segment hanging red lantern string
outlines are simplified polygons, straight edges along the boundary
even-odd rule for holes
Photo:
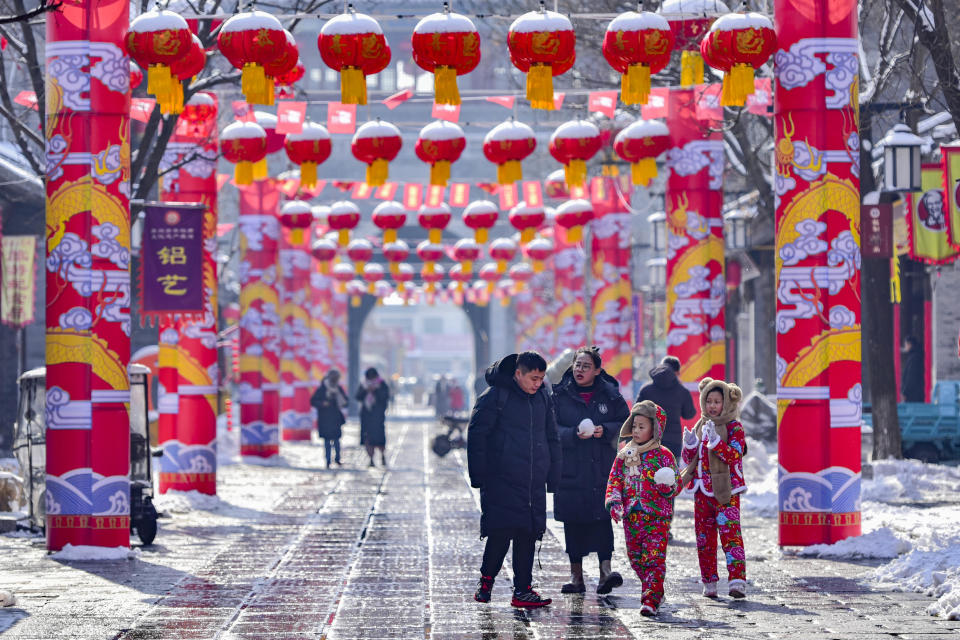
[[[479,270],[478,277],[487,284],[485,284],[486,290],[488,294],[492,293],[495,287],[497,282],[500,279],[501,273],[496,263],[485,263]]]
[[[572,244],[580,242],[583,237],[583,227],[593,219],[593,207],[589,201],[581,199],[573,199],[565,202],[557,207],[555,220],[558,225],[566,230],[566,241]]]
[[[338,245],[345,248],[349,243],[350,231],[356,227],[360,219],[360,210],[352,201],[339,201],[332,204],[327,215],[327,223],[330,228],[338,232]]]
[[[551,155],[564,166],[567,187],[584,187],[587,175],[586,162],[592,158],[603,145],[599,130],[593,123],[585,120],[573,120],[560,125],[552,134],[548,148]]]
[[[290,241],[293,246],[298,246],[302,244],[304,240],[304,230],[310,227],[314,218],[311,205],[307,202],[300,200],[293,200],[283,204],[280,211],[280,221],[282,226],[291,230]]]
[[[619,132],[614,141],[614,149],[620,158],[631,163],[631,172],[632,184],[645,187],[649,185],[650,180],[658,176],[656,158],[670,147],[670,139],[669,130],[663,122],[652,120],[637,120]]]
[[[700,54],[700,45],[703,38],[716,18],[730,12],[722,0],[665,0],[661,5],[658,13],[667,20],[674,35],[674,47],[681,50],[681,76],[680,83],[682,87],[690,87],[704,83],[704,70],[703,59]]]
[[[421,278],[426,285],[426,292],[433,294],[436,290],[436,284],[442,281],[445,276],[445,271],[442,266],[434,264],[433,265],[425,264],[421,270]]]
[[[220,135],[221,150],[225,159],[236,164],[234,178],[237,185],[248,185],[253,183],[255,173],[255,164],[261,163],[265,164],[266,146],[266,133],[262,127],[254,122],[234,122],[226,127]]]
[[[324,238],[316,240],[312,245],[311,250],[312,256],[318,261],[320,273],[325,275],[330,273],[330,264],[337,256],[337,244],[331,240]]]
[[[510,278],[515,284],[515,290],[518,292],[524,291],[529,283],[535,275],[533,267],[529,264],[525,262],[521,262],[511,266],[508,273]]]
[[[326,23],[321,29],[318,39],[318,47],[324,63],[332,69],[340,73],[341,81],[341,103],[367,105],[366,76],[379,73],[389,64],[391,57],[390,48],[380,26],[376,20],[367,15],[354,12],[351,7],[349,12],[337,16]]]
[[[481,253],[480,247],[473,239],[467,238],[462,238],[456,242],[453,248],[453,258],[458,262],[462,272],[469,276],[473,270],[473,263],[480,257]]]
[[[526,202],[522,201],[511,209],[508,215],[509,223],[521,233],[521,244],[525,245],[533,240],[536,230],[542,226],[545,220],[545,213],[542,207],[530,207],[526,205]]]
[[[478,200],[470,203],[463,211],[463,221],[466,226],[474,231],[474,241],[479,244],[483,244],[487,243],[489,230],[496,224],[499,214],[499,209],[494,203],[486,200]]]
[[[459,159],[466,145],[466,139],[462,130],[457,124],[441,120],[437,120],[427,125],[421,130],[415,145],[415,153],[420,160],[431,165],[429,181],[431,185],[446,186],[450,178],[450,164]]]
[[[499,275],[506,272],[508,263],[513,260],[517,252],[517,245],[511,238],[497,238],[490,244],[489,253],[491,258],[497,261],[496,264]]]
[[[527,125],[516,121],[511,118],[490,130],[484,138],[483,151],[486,158],[491,162],[497,165],[497,182],[502,185],[509,184],[522,180],[522,160],[528,157],[536,149],[536,140],[533,130]]]
[[[393,201],[381,202],[373,211],[372,218],[374,225],[383,230],[383,241],[384,245],[397,241],[397,230],[404,226],[406,220],[406,210],[401,203]]]
[[[398,240],[384,244],[383,249],[383,254],[388,261],[390,272],[395,276],[400,263],[406,260],[410,254],[409,246],[404,242]]]
[[[368,293],[372,294],[376,294],[376,287],[377,283],[383,280],[385,276],[385,269],[381,264],[375,263],[369,263],[364,265],[362,275],[363,273],[363,278],[368,284]]]
[[[730,13],[717,19],[701,43],[701,54],[708,65],[724,72],[723,87],[721,97],[721,106],[744,106],[747,97],[754,92],[755,70],[767,62],[776,49],[776,36],[771,20],[760,13]]]
[[[204,138],[208,137],[216,125],[217,105],[216,99],[212,93],[204,92],[197,92],[187,101],[179,118],[189,124],[188,134],[196,138]]]
[[[316,186],[317,180],[317,167],[328,159],[331,153],[331,138],[327,129],[318,123],[310,122],[305,122],[300,133],[287,133],[283,145],[289,160],[300,166],[300,187],[305,188],[312,188]]]
[[[283,27],[277,18],[266,12],[255,10],[234,15],[223,24],[218,35],[218,47],[231,64],[242,71],[241,80],[241,90],[249,104],[269,105],[273,103],[272,88],[266,75],[265,66],[286,53],[288,43]]]
[[[346,293],[346,285],[355,278],[355,270],[354,265],[346,262],[339,262],[333,265],[331,276],[337,283],[336,288],[336,292],[341,294]]]
[[[436,262],[440,261],[445,255],[442,245],[430,242],[429,240],[425,240],[418,245],[416,251],[418,256],[424,263],[424,272],[431,272],[437,267]]]
[[[382,121],[378,118],[359,127],[352,140],[351,149],[354,157],[368,165],[366,173],[366,183],[371,186],[381,186],[386,182],[389,176],[389,162],[396,158],[402,146],[402,140],[399,129],[391,123]]]
[[[525,254],[532,262],[533,268],[535,273],[541,273],[544,269],[544,262],[550,258],[553,254],[555,246],[553,241],[547,238],[540,237],[533,240],[524,247]]]
[[[527,74],[526,95],[533,109],[554,110],[553,93],[553,76],[560,75],[571,68],[575,60],[575,34],[568,18],[560,13],[544,10],[542,1],[540,10],[526,13],[517,18],[510,26],[507,41],[511,60],[516,67]]]
[[[460,105],[461,101],[456,78],[473,71],[481,60],[480,36],[473,22],[467,16],[449,12],[445,2],[445,12],[428,15],[419,21],[415,27],[412,38],[413,60],[423,69],[434,74],[434,102],[440,104]]]
[[[622,73],[620,99],[626,104],[646,104],[650,92],[651,76],[669,65],[674,38],[669,24],[663,17],[651,12],[636,12],[630,11],[622,13],[612,20],[607,28],[602,46],[602,53],[607,61],[617,72]]]
[[[403,294],[407,292],[407,284],[411,282],[415,275],[415,270],[409,263],[402,262],[397,265],[395,271],[392,272],[393,278],[397,285],[397,289],[399,293]]]
[[[147,68],[147,93],[156,96],[158,103],[169,101],[176,81],[170,68],[183,58],[189,55],[193,42],[187,22],[177,13],[163,9],[156,9],[142,14],[131,22],[126,40],[126,49],[130,56],[142,67]]]
[[[288,30],[284,29],[285,45],[283,52],[279,55],[265,64],[264,69],[267,84],[266,93],[268,100],[267,105],[273,105],[275,101],[277,78],[282,77],[295,70],[299,62],[299,51],[294,37]]]
[[[421,206],[418,212],[418,221],[420,226],[428,230],[429,234],[429,243],[438,244],[442,242],[442,233],[449,223],[451,219],[451,209],[444,203],[440,203],[440,205],[435,207]]]
[[[372,243],[367,240],[362,238],[351,240],[347,246],[346,254],[354,264],[355,268],[355,273],[362,274],[366,263],[372,259],[374,251]]]

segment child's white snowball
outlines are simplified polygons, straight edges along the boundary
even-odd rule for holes
[[[657,484],[668,485],[673,485],[676,479],[676,475],[673,469],[668,467],[664,467],[657,470],[654,475],[654,479]]]
[[[578,431],[583,434],[593,433],[595,427],[591,419],[585,418],[578,424]]]

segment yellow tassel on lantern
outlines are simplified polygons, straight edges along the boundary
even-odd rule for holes
[[[460,105],[461,99],[457,84],[457,76],[456,69],[452,67],[442,66],[434,68],[434,87],[435,95],[434,102],[439,104]]]
[[[471,274],[473,269],[473,262],[469,260],[461,261],[461,271],[465,274]]]
[[[335,286],[335,289],[338,294],[342,294],[346,293],[346,284],[338,281]]]
[[[353,67],[345,67],[341,69],[341,101],[345,104],[353,104],[366,105],[367,101],[366,82],[365,77],[361,69]]]
[[[359,260],[354,262],[354,272],[358,275],[362,275],[366,262],[361,260]]]
[[[554,106],[553,101],[553,82],[552,67],[547,64],[535,63],[530,66],[527,76],[526,97],[531,103],[532,108],[547,110],[553,110]]]
[[[510,302],[510,299],[506,296],[505,296],[500,299],[500,305],[504,307],[509,306]]]
[[[522,180],[522,165],[520,161],[511,160],[497,166],[497,180],[498,184],[510,184]]]
[[[267,162],[265,158],[253,163],[253,179],[257,181],[263,180],[267,178],[268,174],[268,169]]]
[[[543,261],[537,260],[533,260],[533,271],[536,273],[541,273],[544,269],[544,265]]]
[[[450,161],[441,160],[431,165],[430,176],[430,185],[446,186],[450,178]]]
[[[576,225],[566,230],[566,241],[571,244],[578,243],[582,240],[583,234],[582,226]]]
[[[366,171],[366,183],[371,186],[381,186],[387,181],[389,164],[387,160],[381,158],[373,161],[368,167]]]
[[[324,275],[328,275],[330,272],[330,266],[328,261],[320,261],[319,264],[319,272]]]
[[[429,242],[433,244],[440,244],[442,241],[442,235],[443,229],[433,228],[429,230]]]
[[[896,304],[901,303],[901,285],[900,270],[899,257],[895,257],[891,259],[891,279],[890,283],[891,303]]]
[[[497,260],[496,263],[498,273],[501,274],[505,273],[507,268],[507,260]]]
[[[375,284],[374,282],[370,282],[369,281],[367,290],[369,294],[373,295],[376,291]]]
[[[350,233],[349,229],[340,229],[338,232],[338,245],[341,247],[345,247],[349,244],[350,238]]]
[[[275,103],[275,82],[273,77],[266,76],[265,91],[264,100],[264,104],[268,106],[273,106]]]
[[[735,64],[731,70],[734,91],[738,101],[739,106],[743,106],[746,102],[747,97],[754,93],[754,69],[751,65],[745,64]]]
[[[426,284],[426,291],[429,293],[434,293],[435,291],[435,284],[432,282]]]
[[[399,263],[392,261],[388,263],[388,269],[391,275],[395,277],[399,272]]]
[[[681,78],[680,83],[682,87],[690,87],[704,83],[704,62],[699,52],[683,50],[681,57]]]
[[[397,241],[397,229],[386,229],[383,233],[383,240],[384,244],[389,244]]]
[[[424,265],[424,273],[427,274],[432,274],[435,272],[434,265],[435,263],[432,261],[426,261]]]
[[[157,96],[159,102],[161,96],[169,95],[170,87],[173,81],[169,66],[163,65],[149,65],[147,73],[147,93]]]
[[[397,289],[398,293],[402,294],[406,292],[405,282],[401,281],[397,281]]]
[[[485,244],[488,240],[488,228],[479,228],[474,230],[474,239],[477,244]]]
[[[521,244],[528,244],[534,239],[536,230],[533,228],[529,227],[522,230],[521,235]]]
[[[243,161],[236,163],[235,170],[235,176],[234,178],[237,185],[248,185],[253,183],[253,163]]]
[[[317,163],[308,161],[302,163],[300,166],[301,187],[312,188],[317,184]]]
[[[355,308],[360,306],[361,304],[361,297],[356,295],[352,295],[354,296],[351,296],[351,306]]]
[[[573,187],[582,187],[585,183],[587,172],[586,164],[584,160],[574,159],[564,166],[565,181],[568,188]]]
[[[492,294],[495,288],[496,284],[495,282],[489,281],[488,281],[486,286],[486,290],[488,295]]]
[[[656,178],[658,174],[655,158],[644,158],[639,161],[631,164],[631,172],[632,184],[645,187],[649,185],[651,179]]]
[[[292,246],[298,246],[302,244],[304,239],[304,229],[300,228],[296,228],[291,230],[290,235],[290,241]]]
[[[246,63],[242,69],[241,80],[241,90],[245,97],[246,101],[252,104],[267,104],[265,100],[266,92],[267,78],[263,67],[255,63]]]
[[[649,66],[638,64],[633,64],[628,66],[627,72],[621,76],[621,100],[626,104],[646,104],[649,96],[651,83]]]

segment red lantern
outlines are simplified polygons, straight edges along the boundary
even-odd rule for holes
[[[432,272],[435,268],[439,268],[435,263],[442,259],[445,255],[442,245],[433,243],[427,240],[420,243],[417,248],[417,255],[424,263],[424,268],[425,272]]]
[[[661,5],[658,13],[667,20],[674,35],[674,47],[682,50],[681,63],[681,87],[691,87],[704,82],[704,73],[703,60],[700,54],[700,43],[716,18],[730,12],[722,0],[665,0]]]
[[[622,130],[616,137],[614,141],[614,150],[623,160],[631,163],[632,184],[647,187],[651,179],[658,176],[656,158],[670,146],[670,139],[669,130],[664,123],[654,120],[638,120]]]
[[[582,229],[593,217],[593,208],[589,201],[581,199],[574,199],[563,203],[557,207],[555,220],[558,225],[566,229],[566,241],[571,244],[580,242],[582,239]]]
[[[512,63],[522,71],[527,72],[526,96],[533,108],[549,110],[554,109],[553,94],[553,76],[562,74],[571,67],[575,58],[575,34],[569,19],[562,14],[542,9],[526,13],[517,18],[510,26],[507,41]]]
[[[353,261],[357,273],[362,273],[367,262],[371,260],[373,256],[373,246],[368,240],[360,238],[350,241],[346,250],[347,256]]]
[[[317,167],[328,159],[331,153],[331,138],[326,128],[317,123],[305,122],[300,133],[287,133],[283,145],[290,161],[300,166],[300,181],[301,187],[312,188],[316,186],[317,180]]]
[[[438,244],[442,241],[442,233],[451,220],[451,212],[449,207],[444,203],[436,207],[421,206],[418,212],[418,221],[420,226],[428,230],[429,234],[429,243]]]
[[[544,267],[544,262],[550,258],[554,251],[554,244],[552,240],[540,237],[533,240],[525,246],[525,251],[528,258],[533,261],[533,268],[535,273],[539,273],[543,271]]]
[[[129,63],[130,69],[130,86],[131,90],[135,89],[143,82],[143,73],[141,68],[131,59]]]
[[[381,186],[386,182],[389,176],[389,162],[395,159],[402,146],[402,141],[399,129],[391,123],[379,119],[368,122],[358,128],[352,140],[351,149],[354,157],[368,165],[366,173],[366,183],[371,186]]]
[[[384,279],[385,275],[385,270],[381,264],[374,263],[364,264],[362,275],[363,273],[363,278],[368,284],[368,293],[372,294],[376,294],[376,284]]]
[[[464,283],[468,283],[472,278],[472,273],[463,268],[462,264],[456,264],[451,267],[449,274],[450,279],[454,281],[455,285],[455,289],[457,293],[462,293],[464,288]]]
[[[395,241],[393,242],[385,243],[383,247],[383,253],[388,261],[391,273],[396,276],[398,265],[407,259],[410,253],[409,245],[402,241]]]
[[[444,268],[442,266],[429,263],[426,263],[421,270],[421,278],[426,284],[426,291],[429,293],[434,293],[436,289],[436,284],[442,281],[445,276]]]
[[[457,124],[441,120],[437,120],[427,125],[421,130],[415,145],[415,153],[420,160],[431,165],[430,176],[430,184],[445,186],[450,178],[450,164],[458,160],[466,145],[466,141],[463,131]]]
[[[490,257],[497,261],[498,274],[503,274],[507,269],[507,263],[515,258],[517,251],[517,245],[511,238],[497,238],[491,244],[489,250]]]
[[[358,279],[352,279],[345,284],[345,291],[350,297],[350,305],[353,307],[358,307],[361,305],[363,295],[367,292],[367,288],[363,281]]]
[[[620,14],[608,24],[602,47],[603,54],[608,63],[621,74],[621,100],[626,104],[646,104],[650,90],[650,77],[669,65],[674,38],[669,24],[663,17],[651,12],[637,12],[629,11]]]
[[[291,230],[291,244],[295,246],[302,244],[303,240],[303,230],[310,227],[314,219],[311,205],[307,202],[300,200],[293,200],[283,204],[280,211],[280,221],[282,226]]]
[[[294,71],[299,63],[299,51],[293,36],[286,28],[284,32],[286,46],[281,54],[264,65],[264,70],[267,80],[267,94],[269,97],[269,104],[274,104],[276,79]]]
[[[327,224],[333,230],[338,231],[338,244],[342,247],[348,246],[350,231],[356,227],[360,219],[360,210],[352,201],[339,201],[332,204],[327,215]]]
[[[396,269],[393,273],[393,277],[397,285],[397,290],[401,293],[406,293],[406,285],[412,281],[415,275],[415,270],[409,263],[401,263],[396,266]]]
[[[516,284],[516,291],[523,291],[526,287],[526,286],[535,275],[533,267],[525,262],[513,264],[509,271],[509,276]]]
[[[347,283],[353,280],[355,274],[355,270],[352,264],[344,262],[340,262],[333,265],[331,277],[338,283],[336,288],[338,293],[345,293]]]
[[[587,175],[586,161],[590,160],[602,146],[602,141],[599,130],[593,123],[585,120],[573,120],[560,125],[552,134],[549,145],[549,152],[557,161],[564,165],[567,187],[584,187]]]
[[[301,60],[298,59],[294,67],[286,72],[275,77],[275,84],[282,86],[291,86],[303,78],[305,74],[305,67]]]
[[[183,82],[189,82],[204,69],[206,62],[206,53],[200,40],[197,36],[191,34],[192,45],[188,50],[187,54],[176,61],[170,67],[173,80],[170,93],[164,97],[158,96],[158,103],[163,114],[180,114],[184,108],[183,99]]]
[[[478,273],[478,277],[486,283],[486,289],[488,294],[493,292],[495,286],[501,275],[501,272],[496,264],[492,263],[487,263],[481,267]]]
[[[546,197],[554,199],[560,199],[569,198],[570,194],[566,185],[564,173],[564,169],[558,169],[548,174],[544,181],[544,193]]]
[[[460,263],[461,270],[468,275],[472,273],[472,269],[473,263],[479,258],[481,253],[479,245],[473,240],[469,238],[463,238],[455,243],[453,250],[453,258]]]
[[[147,93],[157,96],[158,102],[168,102],[177,82],[170,68],[184,57],[188,56],[193,45],[192,35],[186,21],[177,13],[163,9],[158,9],[143,13],[131,22],[126,41],[126,48],[131,57],[142,67],[147,67]]]
[[[375,225],[383,231],[383,240],[384,244],[396,242],[397,238],[397,230],[405,224],[406,220],[406,209],[402,204],[394,201],[387,201],[378,205],[373,211],[372,216],[372,220]]]
[[[276,115],[263,111],[254,111],[254,115],[255,121],[265,130],[267,137],[267,154],[272,154],[284,148],[285,134],[277,134],[276,129],[278,124],[278,120]]]
[[[490,161],[497,165],[497,183],[502,184],[509,184],[522,180],[522,168],[521,161],[530,155],[536,149],[536,140],[533,130],[527,125],[510,119],[498,125],[488,132],[484,139],[483,150],[485,157]]]
[[[347,104],[367,104],[366,80],[364,76],[378,73],[388,65],[391,57],[390,48],[379,24],[372,18],[364,14],[349,12],[337,16],[329,21],[322,27],[318,40],[319,51],[325,64],[341,74],[341,102]]]
[[[218,45],[222,53],[235,68],[241,69],[241,90],[249,104],[272,105],[274,100],[272,82],[268,81],[265,66],[285,55],[289,46],[285,31],[277,18],[266,12],[255,10],[234,15],[223,24],[218,35]]]
[[[319,265],[320,273],[324,274],[328,274],[330,270],[330,262],[336,258],[337,254],[337,247],[336,243],[326,238],[315,240],[311,248],[311,252],[314,258],[318,261]]]
[[[228,161],[236,164],[234,179],[237,185],[247,185],[253,183],[255,173],[266,174],[266,170],[260,171],[255,169],[255,165],[261,164],[265,165],[266,147],[266,133],[262,127],[254,122],[234,122],[226,127],[220,135],[221,148],[224,158]]]
[[[708,65],[714,68],[725,72],[721,100],[722,106],[744,106],[747,97],[754,92],[754,71],[768,61],[776,48],[776,36],[771,20],[760,13],[731,13],[718,18],[711,27],[709,32],[701,43],[701,54]]]
[[[536,230],[542,226],[545,220],[545,213],[542,207],[529,207],[522,201],[509,212],[508,217],[510,224],[521,233],[521,244],[527,244],[533,240]]]
[[[499,209],[494,203],[484,200],[471,202],[464,210],[463,215],[463,221],[466,226],[474,230],[474,239],[477,244],[486,244],[489,230],[496,224],[499,214]]]
[[[476,28],[471,20],[465,16],[455,13],[446,12],[431,14],[420,20],[415,27],[412,38],[413,59],[423,69],[434,74],[434,103],[460,105],[461,101],[455,77],[474,71],[481,59],[480,38]]]

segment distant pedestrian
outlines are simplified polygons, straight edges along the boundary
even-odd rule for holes
[[[452,381],[449,386],[449,393],[448,395],[450,412],[456,414],[463,412],[465,409],[465,392],[462,386],[457,381]]]
[[[615,522],[623,522],[628,560],[642,584],[641,614],[645,616],[656,615],[663,598],[668,536],[673,513],[674,498],[682,489],[674,455],[660,442],[666,425],[666,415],[662,408],[647,399],[634,405],[619,432],[620,437],[631,437],[630,441],[621,448],[610,471],[606,492],[606,504]]]
[[[326,464],[327,469],[331,466],[331,449],[335,452],[334,461],[338,466],[342,466],[340,440],[342,436],[342,426],[345,422],[344,411],[348,402],[348,395],[340,383],[341,373],[336,369],[330,369],[312,396],[310,401],[317,413],[317,426],[318,434],[324,441]]]
[[[901,378],[901,392],[904,402],[925,402],[925,390],[924,360],[919,341],[916,337],[909,335],[904,339],[902,351]]]
[[[743,393],[737,385],[705,377],[699,384],[702,416],[693,430],[685,429],[683,435],[683,481],[694,494],[696,541],[704,596],[716,598],[718,581],[717,564],[717,538],[719,534],[727,565],[729,596],[743,599],[746,594],[746,575],[745,554],[740,524],[740,494],[746,490],[742,464],[742,460],[747,451],[744,429],[739,421],[739,404]]]
[[[596,347],[582,347],[576,351],[574,360],[553,390],[556,417],[562,450],[563,473],[554,500],[554,518],[564,524],[565,545],[571,568],[571,581],[560,588],[563,593],[584,593],[583,557],[595,552],[599,562],[598,594],[605,594],[622,584],[622,577],[611,569],[614,538],[609,512],[604,503],[604,496],[611,467],[614,462],[618,434],[629,413],[629,408],[619,389],[619,382],[602,369],[599,351]]]
[[[652,380],[640,389],[636,401],[650,400],[662,408],[666,414],[667,422],[662,441],[663,445],[670,449],[676,458],[681,454],[681,438],[682,426],[681,419],[690,420],[697,415],[691,392],[685,388],[678,377],[681,366],[680,360],[672,356],[662,358],[661,363],[650,370],[649,374]]]
[[[492,586],[512,542],[514,589],[511,604],[516,607],[537,607],[549,605],[553,600],[541,597],[531,586],[535,543],[546,531],[546,492],[554,492],[560,480],[561,454],[551,397],[543,386],[547,362],[535,351],[509,355],[487,369],[486,380],[491,386],[478,397],[468,427],[468,464],[471,486],[480,489],[481,506],[480,537],[487,538],[481,568],[481,576],[474,597],[478,602],[490,602]]]
[[[360,443],[365,446],[370,460],[368,466],[375,466],[374,458],[376,449],[380,450],[382,466],[386,466],[385,451],[386,436],[385,431],[385,416],[390,397],[390,389],[374,367],[365,370],[364,379],[354,398],[360,403],[360,422],[361,426]]]

